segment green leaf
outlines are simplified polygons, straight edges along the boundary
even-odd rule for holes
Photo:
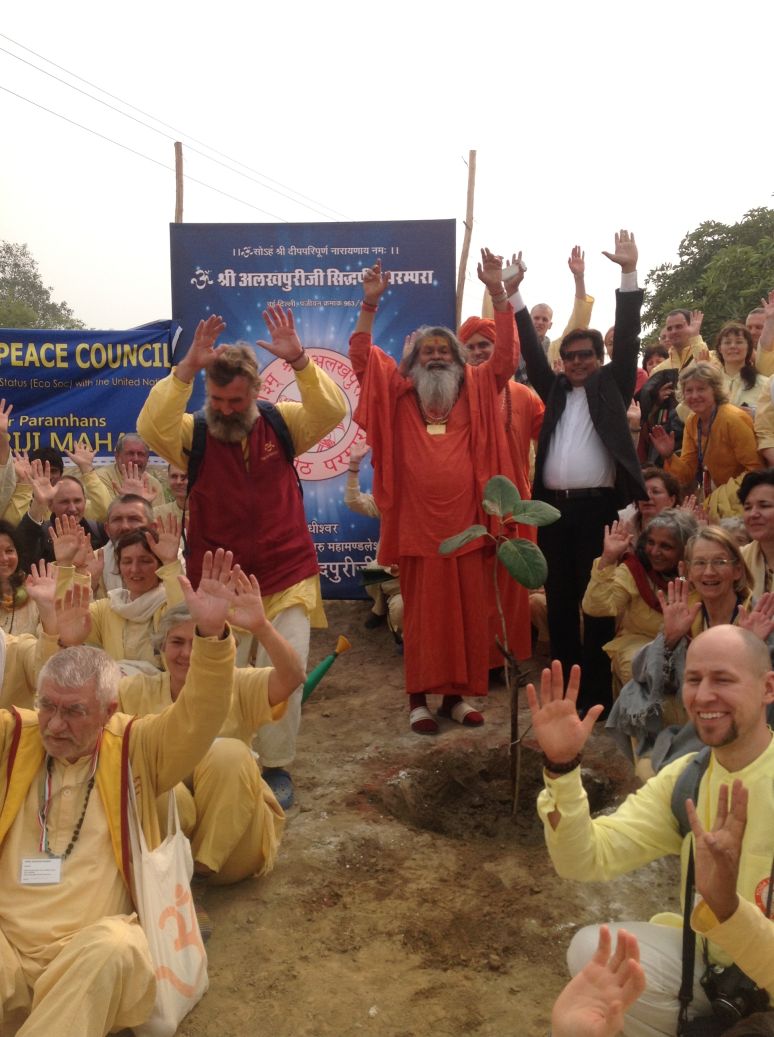
[[[522,500],[513,512],[513,518],[520,523],[536,526],[545,526],[551,524],[559,519],[561,514],[559,510],[546,502],[535,500]]]
[[[461,532],[443,541],[439,546],[439,553],[444,555],[450,554],[471,542],[483,536],[487,535],[487,529],[482,525],[476,524]]]
[[[519,538],[514,538],[500,543],[497,549],[497,556],[512,577],[523,586],[529,589],[537,589],[544,585],[547,574],[547,563],[540,549],[531,541]]]
[[[520,495],[514,484],[504,476],[497,475],[491,478],[487,483],[484,489],[483,509],[490,515],[495,515],[501,518],[513,513],[521,501]]]

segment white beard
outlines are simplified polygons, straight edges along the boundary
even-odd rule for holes
[[[423,408],[431,416],[446,414],[451,410],[458,396],[464,372],[457,363],[440,367],[423,367],[416,363],[410,374]]]

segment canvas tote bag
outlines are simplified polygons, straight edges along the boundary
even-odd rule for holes
[[[156,1000],[150,1019],[133,1029],[136,1037],[173,1037],[181,1021],[199,1001],[208,988],[207,959],[196,916],[190,885],[193,868],[193,860],[189,841],[181,830],[174,791],[168,793],[168,818],[166,839],[155,849],[149,850],[139,819],[131,771],[129,777],[130,796],[129,823],[137,911],[150,948],[157,984]]]

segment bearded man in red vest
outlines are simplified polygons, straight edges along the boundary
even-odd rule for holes
[[[316,551],[309,534],[298,481],[285,449],[282,430],[259,412],[256,400],[261,382],[254,350],[244,345],[214,345],[227,326],[219,315],[199,322],[190,350],[168,376],[154,386],[138,418],[137,427],[144,440],[169,463],[188,472],[194,433],[194,415],[185,413],[195,377],[204,370],[206,393],[206,437],[202,456],[196,458],[196,478],[189,490],[188,575],[195,587],[205,551],[220,546],[231,550],[243,571],[258,577],[268,618],[297,651],[304,667],[308,656],[310,625],[325,627]],[[263,314],[272,340],[257,343],[294,369],[301,402],[280,402],[276,408],[291,438],[293,455],[303,454],[342,421],[346,413],[346,401],[336,384],[308,357],[296,332],[292,312],[272,307]],[[286,768],[293,760],[300,719],[301,686],[291,695],[285,717],[261,731],[255,740],[265,777],[283,808],[293,803],[293,786]],[[255,664],[268,665],[259,652]]]

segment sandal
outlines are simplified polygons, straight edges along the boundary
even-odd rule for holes
[[[461,700],[455,703],[451,708],[445,710],[443,706],[437,711],[437,715],[443,717],[451,719],[464,726],[468,726],[475,727],[483,725],[485,721],[483,715],[467,703]]]
[[[439,731],[439,725],[426,706],[418,706],[411,710],[409,716],[409,720],[411,729],[414,733],[428,735],[437,734]]]

